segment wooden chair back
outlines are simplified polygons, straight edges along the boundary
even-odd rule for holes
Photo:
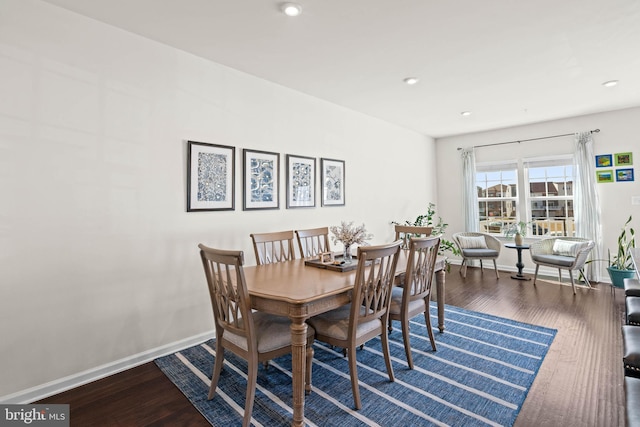
[[[403,242],[402,249],[409,249],[409,241],[411,237],[429,237],[432,233],[433,227],[421,226],[399,225],[395,225],[395,240],[402,240]]]
[[[279,232],[267,233],[250,234],[252,241],[257,265],[276,263],[295,259],[294,243],[293,245],[294,234],[293,230]]]
[[[329,231],[328,227],[321,227],[312,229],[298,230],[295,231],[297,238],[299,248],[301,257],[305,258],[316,257],[319,253],[330,252]]]
[[[408,307],[410,302],[419,299],[429,299],[433,280],[435,267],[440,241],[440,237],[429,237],[425,238],[411,238],[409,245],[409,252],[403,292],[403,308]]]
[[[243,268],[244,256],[242,251],[219,250],[199,244],[200,253],[207,281],[215,322],[217,339],[223,339],[225,331],[245,337],[250,348],[254,341],[252,314]]]
[[[392,243],[376,246],[360,246],[357,253],[358,263],[351,303],[350,326],[349,336],[355,338],[358,324],[377,319],[383,319],[382,330],[387,323],[392,286],[394,285],[395,273],[402,242],[398,240]]]

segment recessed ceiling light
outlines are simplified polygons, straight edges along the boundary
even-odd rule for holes
[[[616,86],[619,82],[618,80],[609,80],[611,81],[607,81],[601,84],[604,86],[607,87],[612,87]]]
[[[414,85],[418,83],[419,81],[420,80],[416,77],[408,77],[402,80],[409,85]]]
[[[302,12],[302,7],[299,5],[295,3],[286,3],[282,4],[281,9],[286,16],[294,17],[300,15]]]
[[[465,116],[470,116],[472,113],[469,111],[464,111],[460,113],[462,116],[467,117]]]

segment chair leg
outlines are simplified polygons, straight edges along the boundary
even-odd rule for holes
[[[536,264],[536,267],[534,276],[533,285],[537,284],[536,283],[536,281],[538,273],[539,268],[539,264]]]
[[[383,352],[385,359],[386,366],[390,381],[393,382],[395,381],[393,369],[391,363],[390,352],[389,348],[388,335],[383,322],[382,329],[381,340]]]
[[[427,329],[431,345],[433,350],[437,351],[434,334],[433,333],[433,329],[431,323],[429,307],[430,306],[429,301],[429,299],[425,299],[426,306],[426,310],[424,313],[425,318],[425,322]]]
[[[247,386],[245,405],[245,411],[243,421],[243,427],[248,427],[251,423],[252,409],[253,409],[255,394],[257,381],[258,365],[257,355],[253,356],[250,356],[248,361]]]
[[[224,347],[222,346],[221,339],[216,339],[216,351],[215,362],[213,368],[212,374],[212,378],[208,395],[208,400],[211,400],[215,395],[216,390],[223,364],[224,360]]]
[[[482,259],[478,260],[480,261],[481,273],[483,273],[483,264]]]
[[[590,284],[590,282],[584,272],[583,269],[581,269],[579,270],[581,274],[589,288],[592,288]]]
[[[461,267],[460,271],[464,279],[465,278],[466,278],[467,260],[465,259],[463,259],[461,266]]]
[[[558,269],[558,274],[559,282],[563,281],[562,280],[561,269]]]
[[[413,370],[413,362],[411,353],[409,329],[409,319],[405,318],[403,314],[401,321],[403,339],[406,357],[409,368]]]
[[[494,259],[493,258],[494,270],[495,268],[496,278],[500,279],[499,278],[499,274],[497,268],[496,260]]]
[[[361,403],[359,391],[358,377],[357,372],[357,368],[356,349],[354,345],[351,345],[347,352],[350,374],[351,381],[352,387],[352,391],[354,399],[355,409],[357,410],[361,409]]]
[[[571,283],[574,295],[576,294],[576,290],[574,280],[573,275],[571,270],[569,270],[569,274],[571,281]]]

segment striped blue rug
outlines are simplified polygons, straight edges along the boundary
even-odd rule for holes
[[[313,366],[313,393],[306,398],[305,409],[306,425],[313,426],[510,426],[514,423],[557,330],[531,325],[450,306],[445,306],[446,331],[442,334],[435,332],[437,352],[431,350],[423,318],[417,316],[411,324],[411,341],[415,370],[409,370],[406,361],[399,324],[394,325],[394,330],[390,335],[390,346],[395,377],[395,383],[389,383],[379,339],[374,339],[357,352],[359,380],[363,408],[358,411],[354,411],[347,359],[342,354],[316,342]],[[210,341],[158,359],[156,363],[212,425],[228,427],[241,424],[246,388],[246,362],[228,352],[216,395],[212,401],[206,401],[215,352],[214,340]],[[258,426],[289,426],[292,418],[291,356],[283,356],[272,361],[268,371],[260,367],[252,423]],[[431,303],[432,324],[437,324],[436,307]]]

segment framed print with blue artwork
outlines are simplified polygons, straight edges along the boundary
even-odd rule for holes
[[[345,162],[340,160],[321,158],[322,200],[322,206],[345,206]]]
[[[315,178],[316,162],[315,158],[291,155],[287,155],[287,208],[308,207],[315,207]]]
[[[198,142],[188,141],[187,188],[187,212],[200,211],[234,210],[235,206],[234,200],[235,186],[235,147]]]
[[[634,181],[634,172],[633,168],[626,168],[624,169],[616,169],[616,182]]]
[[[243,163],[244,167],[243,182],[244,193],[243,206],[243,210],[266,209],[279,209],[279,153],[243,149]]]

